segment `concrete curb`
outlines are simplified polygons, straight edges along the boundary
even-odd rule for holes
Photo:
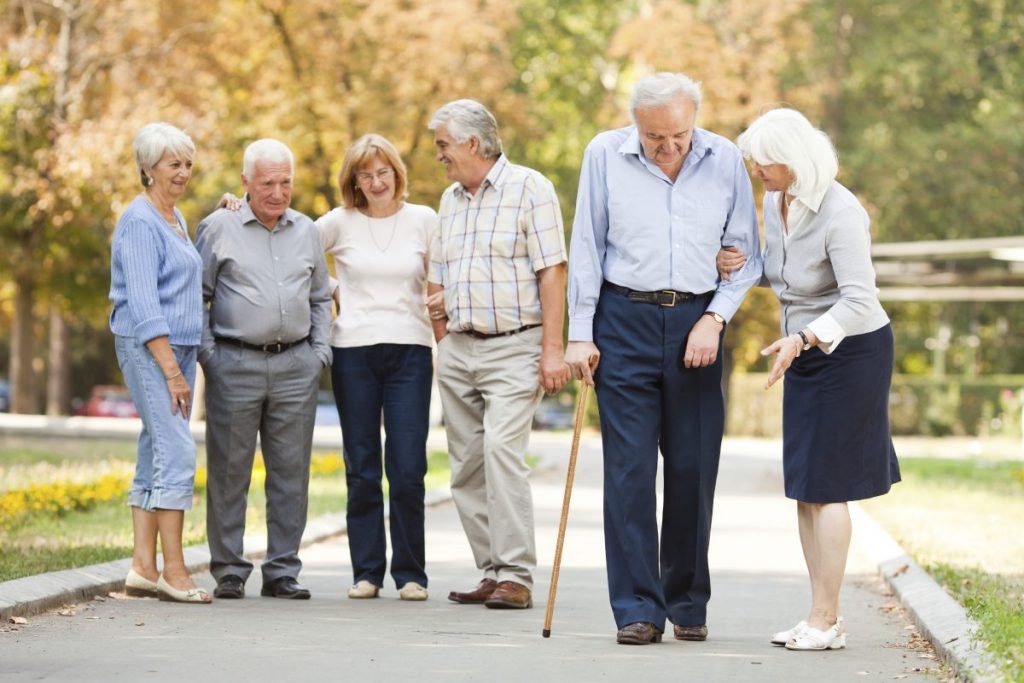
[[[0,623],[6,623],[12,617],[26,617],[36,615],[62,605],[92,600],[95,596],[104,596],[110,592],[124,590],[125,577],[131,565],[130,557],[80,568],[46,573],[0,583]],[[307,522],[301,545],[305,547],[344,534],[347,529],[344,513],[332,513],[315,518]],[[210,555],[206,543],[184,548],[186,565],[191,573],[206,571],[209,567]],[[253,535],[245,537],[246,557],[254,559],[265,556],[267,541],[265,535]],[[450,489],[446,487],[426,492],[425,500],[427,506],[439,505],[451,499]]]
[[[849,505],[856,535],[871,556],[880,574],[906,609],[923,636],[928,639],[959,680],[974,683],[1001,683],[1005,678],[989,652],[977,638],[978,624],[967,615],[963,607],[943,590],[889,534],[856,503]]]

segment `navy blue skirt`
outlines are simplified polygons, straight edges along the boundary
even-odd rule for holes
[[[868,498],[887,493],[893,483],[900,481],[899,465],[891,439],[888,408],[893,361],[893,333],[889,324],[876,331],[845,338],[834,352],[828,355],[816,348],[803,352],[785,373],[783,426],[785,495],[795,500],[813,503],[834,503]]]

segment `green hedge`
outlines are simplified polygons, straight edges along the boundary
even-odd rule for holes
[[[890,415],[893,434],[899,435],[946,436],[1021,436],[1021,400],[1024,389],[1024,375],[1006,375],[977,378],[947,378],[943,380],[910,376],[896,375],[893,379],[890,401]],[[763,373],[734,373],[731,380],[727,426],[727,434],[735,436],[763,436],[772,437],[781,435],[782,387],[774,387],[767,392],[763,389],[767,375]]]

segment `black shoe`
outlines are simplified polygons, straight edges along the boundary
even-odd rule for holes
[[[300,585],[294,577],[285,576],[263,584],[261,595],[265,597],[272,597],[288,599],[297,599],[306,600],[311,598],[310,591]]]
[[[245,583],[241,577],[229,574],[224,576],[218,580],[217,586],[213,592],[215,598],[222,599],[242,599],[245,595]]]

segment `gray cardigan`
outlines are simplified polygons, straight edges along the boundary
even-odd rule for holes
[[[807,327],[827,314],[847,336],[872,332],[886,325],[890,320],[879,302],[870,252],[869,216],[855,196],[838,182],[833,181],[825,193],[817,213],[811,213],[786,239],[779,207],[780,192],[765,193],[763,204],[765,230],[764,275],[781,303],[781,327],[784,335],[793,334]],[[830,353],[841,338],[827,348]]]

